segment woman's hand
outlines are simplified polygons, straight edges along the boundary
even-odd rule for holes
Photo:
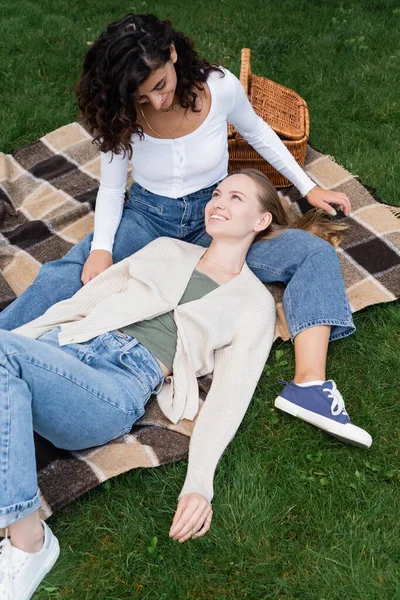
[[[83,268],[81,276],[81,280],[84,286],[91,280],[108,268],[113,264],[112,254],[108,251],[104,250],[93,250],[90,254]]]
[[[212,517],[212,508],[206,497],[199,493],[193,492],[182,496],[179,500],[176,512],[170,530],[169,536],[182,543],[191,538],[203,536],[210,528]]]
[[[343,193],[325,190],[318,186],[314,186],[305,196],[309,203],[314,207],[324,209],[329,214],[333,216],[337,214],[335,209],[329,205],[333,204],[341,206],[345,215],[348,216],[351,210],[351,205],[348,197]]]

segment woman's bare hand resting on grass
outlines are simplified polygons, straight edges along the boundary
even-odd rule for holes
[[[104,250],[93,250],[90,254],[87,260],[84,265],[81,276],[81,280],[84,285],[111,266],[112,266],[113,262],[112,254],[108,251]]]
[[[210,528],[212,517],[212,507],[204,495],[196,492],[183,495],[179,500],[176,512],[171,526],[169,536],[182,543],[191,538],[195,538],[203,536]]]

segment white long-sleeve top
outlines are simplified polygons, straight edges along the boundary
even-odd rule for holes
[[[231,123],[257,152],[295,185],[304,197],[315,186],[314,182],[307,176],[272,128],[255,113],[239,80],[228,69],[223,69],[225,76],[218,72],[211,72],[207,80],[211,97],[211,105],[209,113],[201,125],[193,132],[175,139],[158,139],[145,134],[143,140],[137,135],[132,136],[132,177],[140,185],[153,193],[171,198],[179,198],[212,185],[227,176],[228,160],[227,122]],[[101,178],[96,204],[94,235],[91,250],[102,249],[112,252],[115,234],[121,219],[125,193],[129,160],[127,154],[101,153]]]
[[[213,478],[218,461],[237,430],[248,407],[272,345],[275,323],[275,306],[272,296],[245,263],[239,275],[197,300],[178,305],[199,260],[207,249],[172,238],[162,237],[152,242],[136,253],[109,268],[85,285],[72,297],[50,307],[43,315],[12,331],[31,338],[36,338],[56,326],[62,326],[58,337],[60,345],[83,342],[103,333],[174,310],[177,329],[177,346],[173,364],[173,375],[167,378],[157,396],[160,408],[170,421],[176,423],[181,419],[193,420],[199,411],[199,393],[197,378],[213,372],[212,385],[195,423],[190,443],[187,475],[179,497],[190,492],[200,492],[211,502],[213,495]]]

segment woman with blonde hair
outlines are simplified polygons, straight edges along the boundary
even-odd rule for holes
[[[212,516],[213,478],[218,461],[241,423],[264,367],[273,339],[275,323],[275,306],[271,295],[245,263],[249,249],[267,235],[276,240],[283,236],[289,225],[306,229],[318,228],[319,233],[336,236],[340,226],[327,223],[323,215],[317,214],[305,219],[288,219],[280,204],[276,191],[266,177],[250,169],[228,177],[219,184],[205,208],[205,230],[212,240],[208,248],[166,237],[156,239],[133,255],[117,263],[92,280],[73,296],[50,307],[43,315],[11,332],[0,330],[0,423],[2,454],[0,498],[0,527],[8,527],[10,536],[0,542],[0,596],[13,600],[28,600],[59,555],[58,541],[38,514],[40,502],[35,463],[33,432],[37,432],[59,448],[77,450],[100,445],[129,432],[136,421],[144,412],[147,400],[154,393],[163,412],[173,423],[197,417],[190,443],[188,469],[169,535],[180,542],[203,535],[209,530]],[[360,445],[371,443],[368,434],[351,423],[343,408],[339,416],[331,416],[328,393],[324,399],[324,419],[330,422],[331,433]],[[199,414],[197,377],[213,372],[213,381],[205,402]],[[328,392],[334,394],[334,382],[326,382]]]

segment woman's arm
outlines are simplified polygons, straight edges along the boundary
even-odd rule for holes
[[[210,509],[213,496],[213,480],[216,467],[224,451],[234,436],[242,421],[251,400],[269,354],[273,339],[275,324],[275,303],[267,291],[259,311],[255,302],[254,309],[240,323],[236,340],[233,344],[217,350],[214,355],[213,381],[210,390],[197,418],[190,441],[188,469],[184,485],[179,496],[179,503],[170,534],[181,542],[197,534],[201,535],[207,531],[210,523],[205,523],[205,530],[196,530],[195,522],[198,517],[198,512],[204,508],[204,499],[208,502]],[[193,505],[193,515],[187,509],[182,512],[182,503],[186,503],[190,500]],[[203,496],[203,505],[196,499]],[[207,516],[211,521],[211,512]],[[192,500],[193,495],[197,501]]]
[[[216,466],[226,448],[234,436],[244,417],[262,372],[272,344],[273,326],[264,332],[264,338],[259,340],[259,344],[243,345],[244,338],[239,346],[239,341],[233,345],[215,351],[215,358],[212,385],[196,421],[190,441],[189,460],[187,475],[179,497],[190,492],[202,493],[210,503],[213,497],[213,482]]]
[[[299,165],[279,137],[263,119],[257,115],[251,105],[239,80],[230,71],[225,71],[232,84],[232,104],[227,119],[256,151],[268,162],[297,187],[301,194],[314,206],[326,210],[329,214],[333,214],[333,210],[330,204],[342,205],[346,215],[350,212],[351,208],[348,197],[344,194],[322,189],[311,180]]]
[[[96,203],[94,230],[93,240],[91,246],[91,251],[101,249],[112,253],[114,238],[120,222],[122,214],[125,195],[128,166],[129,160],[127,154],[114,154],[111,152],[105,153],[101,152],[100,157],[100,168],[101,172],[100,185],[97,196]]]
[[[111,306],[109,310],[113,310],[113,301],[111,297],[124,292],[128,289],[133,279],[137,280],[139,272],[148,273],[154,273],[153,262],[161,263],[161,259],[166,257],[173,242],[170,238],[162,237],[154,240],[133,254],[113,265],[80,289],[70,298],[61,301],[55,304],[39,317],[11,331],[33,339],[37,339],[41,335],[55,326],[80,320],[85,317],[101,303],[109,301]]]
[[[125,197],[127,173],[129,160],[127,154],[115,154],[111,152],[105,153],[101,152],[100,159],[100,168],[101,172],[100,185],[97,196],[94,225],[94,234],[91,246],[91,252],[84,266],[81,277],[82,283],[86,284],[113,264],[112,253],[115,235],[121,219]]]
[[[30,338],[35,339],[56,326],[82,319],[98,304],[109,297],[113,294],[117,294],[124,290],[129,280],[129,263],[132,257],[128,257],[123,260],[113,265],[112,268],[106,270],[97,277],[91,280],[89,284],[79,289],[72,297],[61,301],[53,305],[44,312],[41,316],[11,331]]]

